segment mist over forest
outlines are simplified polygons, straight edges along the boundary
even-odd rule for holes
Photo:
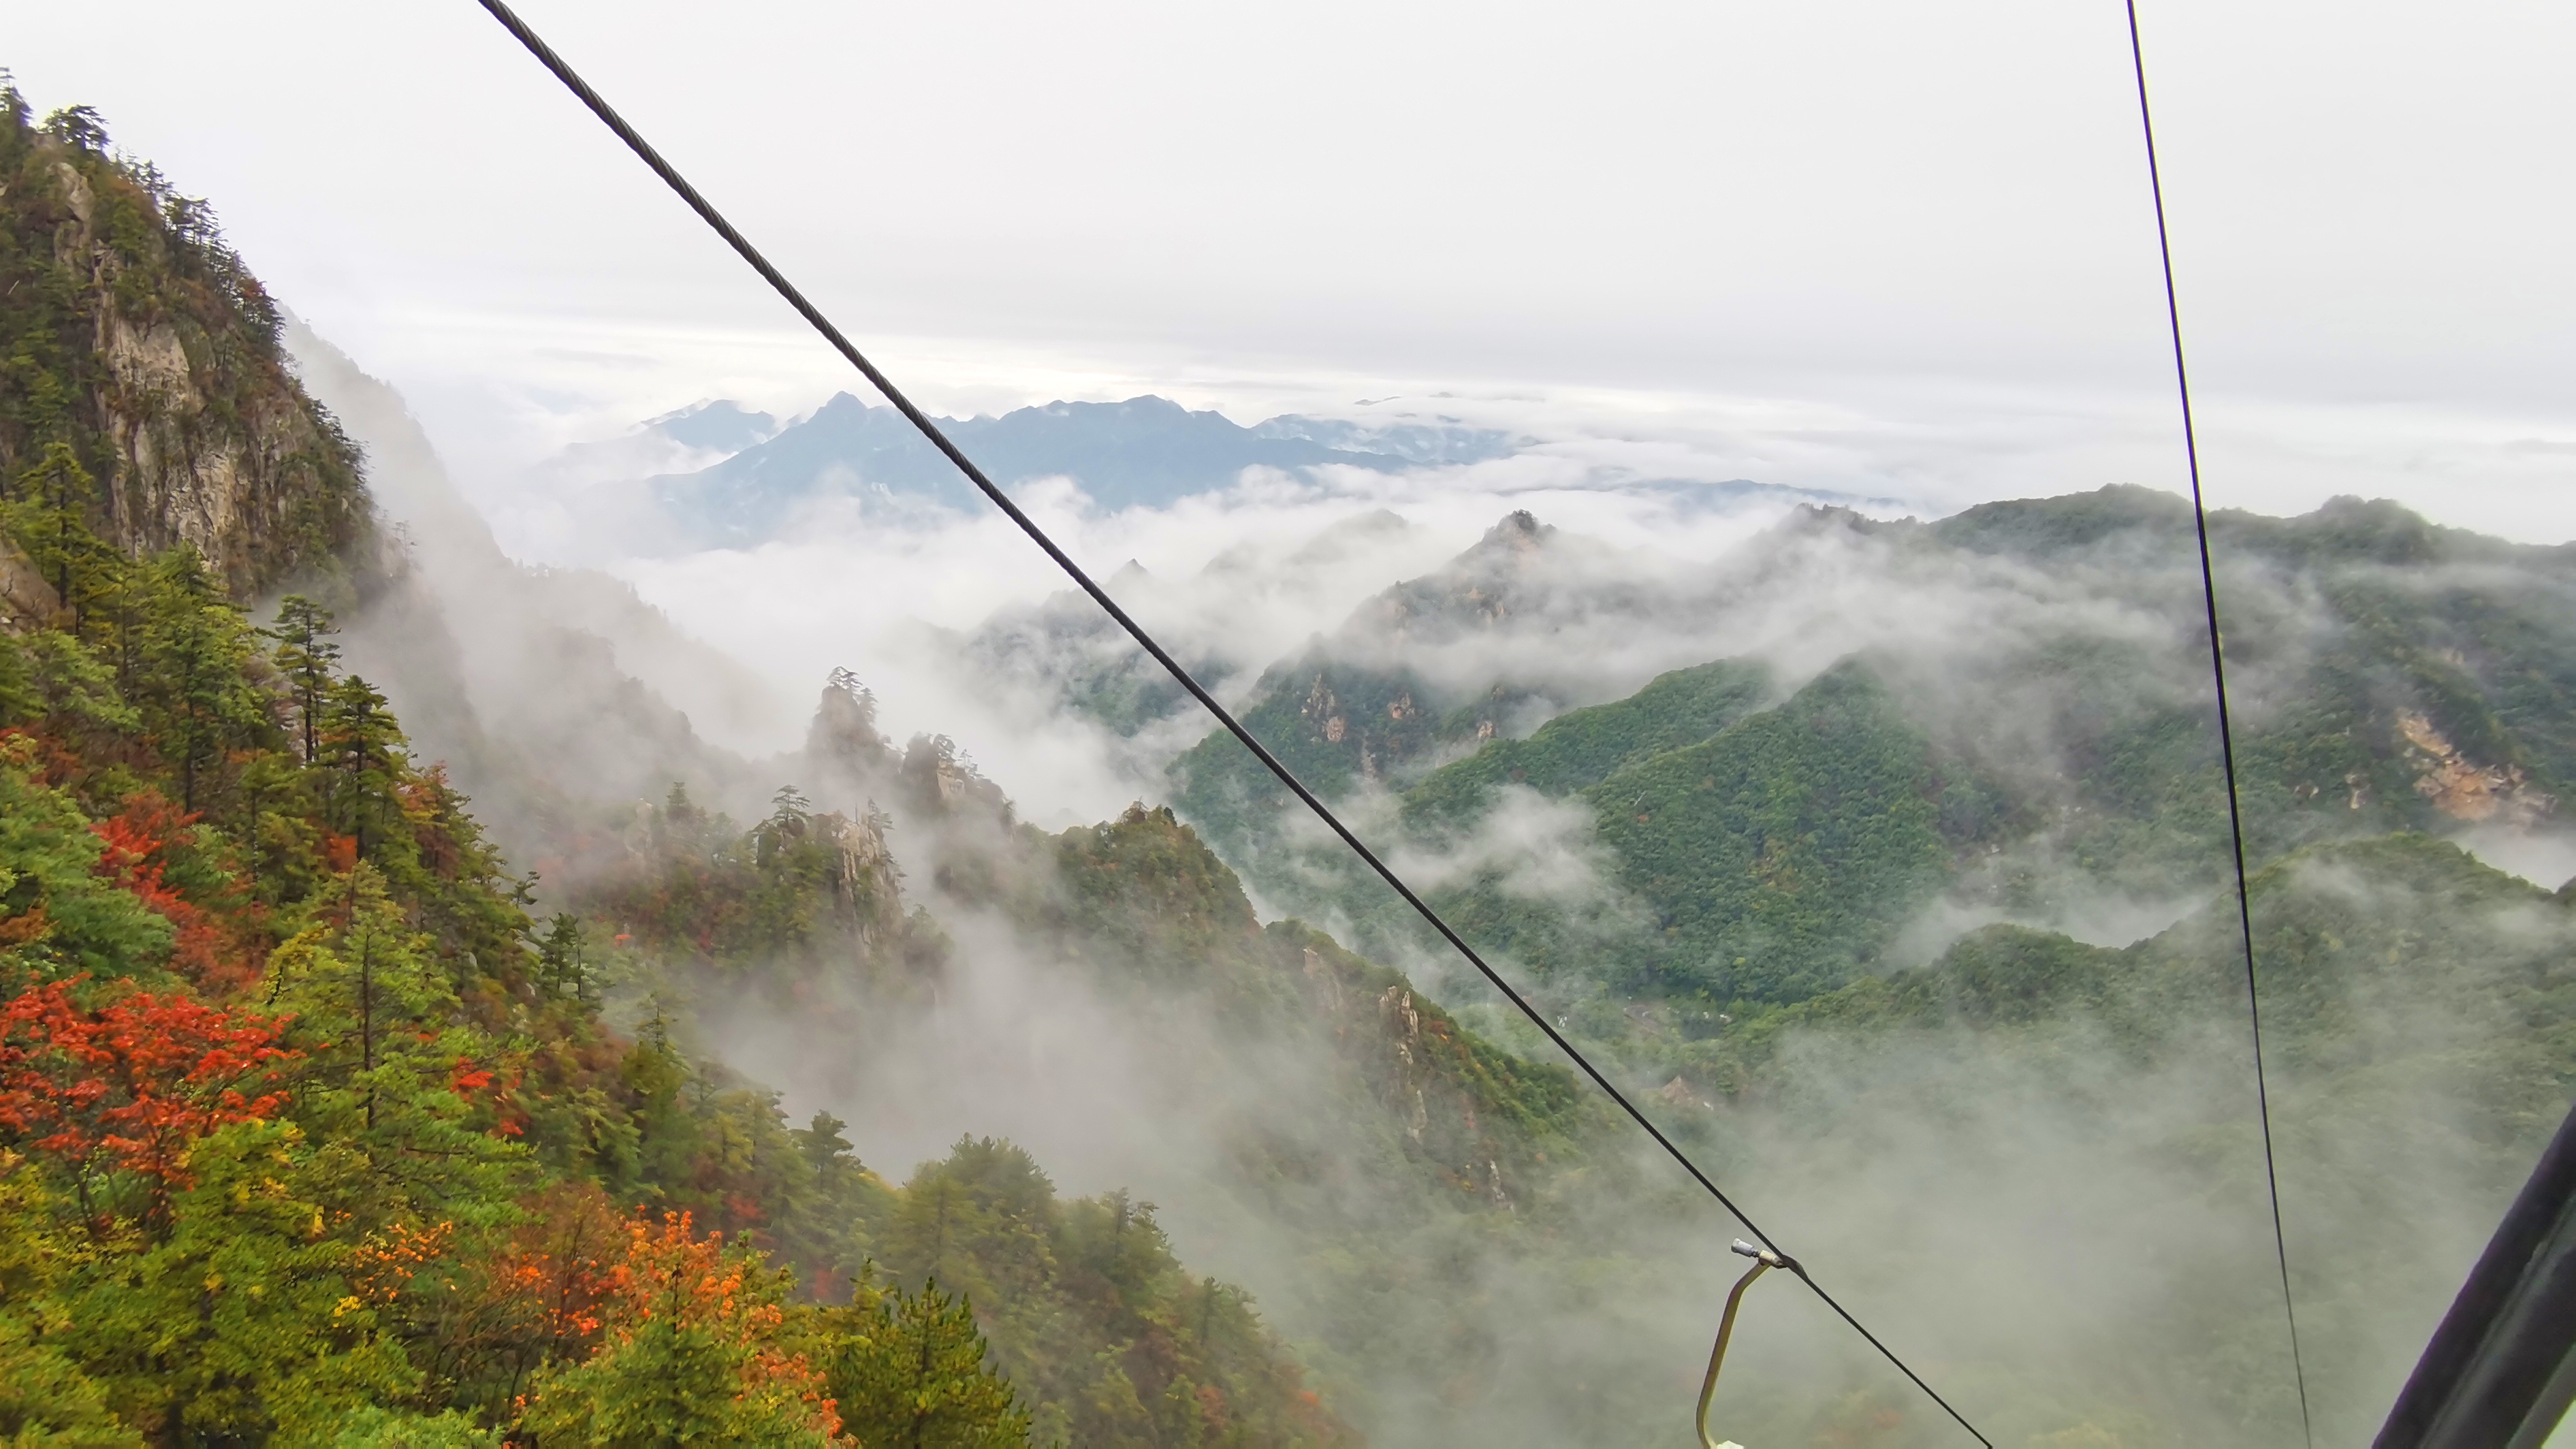
[[[884,407],[841,393],[796,416],[703,401],[496,477],[454,477],[401,395],[271,297],[196,202],[76,109],[38,119],[13,87],[0,99],[0,1025],[0,1431],[29,1443],[1419,1445],[1683,1442],[1742,1229]],[[1925,518],[1890,500],[1697,475],[1428,398],[1242,421],[1143,395],[952,420],[961,443],[1840,1301],[2000,1445],[2096,1449],[2279,1440],[2296,1433],[2191,505],[2114,477]],[[2576,547],[2503,542],[2356,496],[2292,517],[2213,512],[2287,1269],[2319,1440],[2368,1437],[2569,1102],[2576,1048]],[[1749,1295],[1712,1426],[1746,1446],[1956,1444],[1959,1427],[1786,1273]]]

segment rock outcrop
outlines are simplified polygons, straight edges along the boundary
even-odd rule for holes
[[[134,555],[192,544],[243,602],[309,574],[366,583],[386,568],[360,473],[359,451],[297,382],[280,347],[281,316],[265,292],[220,238],[204,205],[177,195],[157,172],[110,155],[94,118],[66,112],[38,128],[13,90],[0,95],[0,349],[13,359],[0,412],[0,482],[12,491],[54,444],[68,445],[85,478],[90,529],[101,539]]]

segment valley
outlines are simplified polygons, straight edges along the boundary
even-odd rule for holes
[[[283,310],[193,202],[75,111],[43,118],[0,89],[0,1012],[0,1435],[53,1444],[571,1445],[685,1442],[1269,1446],[1682,1442],[1738,1231],[1087,605],[1008,601],[962,630],[916,618],[823,621],[919,651],[896,679],[742,659],[649,600],[642,560],[846,546],[848,569],[892,568],[908,519],[963,499],[886,412],[843,394],[794,419],[718,402],[560,464],[531,503],[617,568],[515,556],[392,389]],[[2003,1445],[2082,1449],[2274,1440],[2292,1432],[2189,505],[2124,484],[1919,518],[1816,493],[1630,478],[1596,485],[1716,543],[1659,551],[1491,493],[1472,545],[1369,497],[1310,532],[1249,526],[1186,572],[1114,574],[1246,719],[1742,1202]],[[2366,1437],[2576,1087],[2576,869],[2565,804],[2576,781],[2576,547],[2505,543],[2355,497],[2294,517],[2215,513],[2287,1242],[2323,1439]],[[1252,426],[1141,396],[961,421],[1016,486],[1068,480],[1091,515],[1194,518],[1287,486],[1320,519],[1350,477],[1449,487],[1542,447],[1492,428],[1279,416]],[[1753,1445],[1947,1445],[1957,1428],[1789,1280],[1753,1298],[1724,1391],[1725,1434]],[[1046,738],[1081,783],[976,760],[970,728]],[[1060,801],[1108,791],[1134,804],[1068,820]]]

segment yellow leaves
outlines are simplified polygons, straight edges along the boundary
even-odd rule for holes
[[[356,1246],[350,1261],[350,1276],[359,1292],[348,1301],[353,1303],[369,1300],[392,1304],[422,1271],[447,1257],[452,1247],[455,1229],[453,1222],[441,1222],[424,1229],[398,1223],[366,1237]]]
[[[308,974],[315,965],[333,959],[327,944],[333,931],[329,923],[317,923],[297,933],[276,947],[269,955],[265,974],[273,986],[298,979]]]

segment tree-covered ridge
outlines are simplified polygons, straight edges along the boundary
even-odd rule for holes
[[[1582,1116],[1569,1073],[1531,1064],[1476,1037],[1394,971],[1346,951],[1324,933],[1294,920],[1261,924],[1233,873],[1167,808],[1133,808],[1117,820],[1049,835],[1025,826],[946,843],[929,897],[945,909],[994,912],[1105,996],[1143,1009],[1200,1012],[1226,1036],[1203,1043],[1213,1070],[1232,1041],[1312,1047],[1352,1137],[1386,1154],[1390,1171],[1507,1203],[1522,1167],[1568,1149]],[[760,993],[811,1018],[838,1022],[852,1041],[882,1040],[930,1010],[952,965],[953,944],[926,904],[907,905],[885,815],[804,814],[793,791],[782,790],[777,813],[746,831],[697,809],[682,792],[638,816],[637,840],[621,867],[593,875],[575,892],[590,924],[564,916],[553,929],[587,941],[612,933],[643,979],[711,979],[727,990]],[[1350,1184],[1356,1162],[1302,1164]]]
[[[2211,517],[2233,672],[2249,695],[2241,737],[2249,830],[2266,856],[2310,841],[2475,820],[2524,825],[2551,816],[2576,777],[2569,725],[2576,693],[2576,550],[2519,545],[2433,524],[2394,504],[2342,498],[2298,519],[2223,511]],[[2201,849],[2223,806],[2197,764],[2207,748],[2186,741],[2206,728],[2207,710],[2178,700],[2161,709],[2093,710],[2074,735],[2080,783],[2114,812],[2149,827],[2152,838],[2107,837],[2092,852],[2105,859],[2127,850],[2150,862]],[[1984,505],[1922,530],[1940,544],[2073,570],[2130,571],[2143,594],[2178,581],[2171,566],[2147,567],[2189,541],[2190,511],[2177,499],[2148,489],[2118,488],[2063,498]],[[2120,701],[2123,681],[2152,666],[2139,646],[2069,641],[2036,663],[2064,675],[2077,698]]]
[[[1591,563],[1597,550],[1515,511],[1460,557],[1426,577],[1399,583],[1361,606],[1338,632],[1264,671],[1239,717],[1301,780],[1329,796],[1404,785],[1450,756],[1504,736],[1508,722],[1529,712],[1555,713],[1564,707],[1557,695],[1509,674],[1469,687],[1416,668],[1407,653],[1520,631],[1550,634],[1568,594],[1562,578],[1568,555]],[[1296,803],[1257,760],[1227,733],[1219,730],[1172,762],[1176,804],[1239,864],[1266,849],[1275,817]],[[1609,608],[1633,607],[1640,591],[1615,589]],[[1586,610],[1600,602],[1573,590]]]
[[[1514,783],[1553,797],[1581,791],[1661,753],[1701,743],[1768,701],[1773,688],[1770,670],[1757,661],[1722,660],[1661,675],[1628,699],[1567,712],[1544,723],[1526,739],[1499,738],[1471,756],[1436,769],[1406,792],[1402,803],[1407,821],[1418,828],[1472,824],[1493,789]]]
[[[960,1143],[947,1160],[925,1165],[904,1188],[885,1227],[887,1266],[900,1277],[959,1290],[988,1309],[983,1318],[1009,1382],[1033,1404],[1038,1441],[1075,1444],[1295,1446],[1357,1443],[1353,1432],[1325,1407],[1238,1288],[1184,1272],[1155,1218],[1155,1207],[1122,1193],[1065,1202],[1025,1152],[984,1138]]]
[[[976,678],[1002,690],[1030,697],[1055,696],[1071,714],[1097,722],[1117,735],[1130,736],[1192,701],[1166,671],[1140,650],[1087,596],[1062,592],[1030,607],[1002,610],[962,642],[961,653]],[[1180,647],[1182,662],[1204,686],[1220,687],[1233,671],[1224,659],[1193,651],[1186,643],[1166,641],[1167,647]],[[1132,565],[1109,578],[1107,587],[1119,592],[1140,569]]]
[[[1247,709],[1246,719],[1368,822],[1381,849],[1431,861],[1432,899],[1484,949],[1502,955],[1566,1015],[1616,1040],[1664,1029],[1699,1031],[1738,1004],[1797,999],[1878,967],[1914,920],[1932,909],[2066,921],[2108,898],[2181,901],[2219,879],[2227,839],[2188,507],[2160,492],[2117,488],[2071,497],[1989,504],[1931,525],[1812,510],[1772,531],[1706,587],[1684,580],[1637,627],[1905,642],[1859,648],[1805,680],[1761,653],[1670,672],[1623,699],[1558,715],[1524,739],[1497,738],[1425,774],[1363,776],[1325,751],[1306,701],[1409,675],[1406,651],[1322,645]],[[2404,830],[2529,829],[2554,819],[2575,768],[2566,724],[2576,704],[2576,555],[2437,528],[2393,505],[2339,500],[2304,518],[2216,517],[2248,849],[2258,863],[2311,844]],[[1180,760],[1180,805],[1267,896],[1306,914],[1348,918],[1361,949],[1388,956],[1436,944],[1335,850],[1298,842],[1288,801],[1234,742],[1215,735]],[[1897,612],[1852,618],[1846,600],[1863,587],[1961,627],[1918,631]],[[1873,703],[1821,702],[1864,677]],[[1611,578],[1604,609],[1643,586]],[[1546,655],[1545,627],[1521,636],[1526,651]]]
[[[1574,806],[1587,839],[1606,847],[1616,868],[1593,900],[1531,895],[1514,887],[1512,860],[1494,860],[1431,893],[1451,922],[1543,983],[1603,983],[1619,994],[1695,1001],[1702,1016],[1731,1001],[1795,999],[1867,972],[1899,928],[1952,878],[1957,858],[1992,835],[2003,803],[1970,762],[1935,751],[1882,678],[1883,663],[1851,658],[1766,709],[1771,672],[1757,661],[1722,661],[1665,675],[1631,699],[1561,715],[1525,740],[1503,740],[1430,774],[1402,796],[1398,825],[1414,840],[1445,851],[1473,852],[1512,792],[1533,792]],[[1345,861],[1303,860],[1309,894],[1331,881],[1372,941],[1420,938],[1418,927]]]
[[[880,743],[839,756],[876,762],[875,787],[908,798],[903,822],[815,813],[800,828],[774,816],[743,832],[676,800],[639,815],[627,864],[582,892],[591,937],[614,934],[638,979],[673,981],[677,994],[763,999],[854,1059],[900,1049],[907,1035],[968,1026],[936,1005],[971,964],[933,917],[1005,925],[1020,952],[1134,1023],[1131,1050],[1181,1101],[1153,1095],[1126,1107],[1153,1120],[1169,1112],[1214,1134],[1218,1188],[1292,1255],[1297,1269],[1268,1295],[1271,1315],[1295,1320],[1300,1356],[1320,1364],[1335,1407],[1395,1386],[1407,1399],[1462,1380],[1457,1344],[1478,1334],[1474,1308],[1443,1289],[1448,1266],[1496,1241],[1540,1240],[1569,1220],[1569,1185],[1581,1182],[1595,1115],[1563,1068],[1538,1066],[1483,1040],[1402,978],[1293,920],[1261,924],[1233,874],[1167,809],[1133,808],[1116,820],[1051,834],[1011,823],[963,785],[942,794]],[[1000,1298],[873,1225],[857,1251],[912,1277],[971,1287],[1007,1374],[1046,1426],[1132,1403],[1150,1412],[1120,1433],[1140,1443],[1184,1443],[1173,1383],[1207,1403],[1221,1389],[1232,1434],[1295,1435],[1317,1409],[1257,1386],[1294,1377],[1284,1350],[1241,1382],[1187,1363],[1194,1339],[1173,1347],[1110,1325],[1162,1320],[1163,1308],[1058,1301],[1090,1278],[1040,1281],[1079,1244],[1090,1205],[1045,1209],[994,1242]],[[867,860],[901,845],[910,875],[882,866],[883,896],[835,885],[840,853],[760,848],[760,837],[845,833],[864,824]],[[1235,1351],[1222,1326],[1249,1302],[1239,1290],[1157,1272],[1134,1281],[1182,1285],[1186,1324],[1213,1312],[1212,1350]],[[1017,1203],[1036,1167],[1005,1147],[979,1147],[978,1180]],[[838,903],[865,894],[902,930],[864,938]],[[1093,1382],[1111,1343],[1131,1341],[1109,1390]],[[1090,1346],[1084,1359],[1063,1345],[1082,1323]],[[748,913],[773,924],[709,932]],[[857,720],[849,693],[825,712]]]
[[[1676,1130],[1704,1132],[1713,1151],[1742,1153],[1754,1123],[1791,1144],[1845,1140],[1854,1154],[1907,1160],[1903,1170],[1850,1172],[1844,1192],[1911,1179],[1950,1210],[2000,1211],[1980,1190],[1930,1186],[1941,1177],[1893,1143],[1911,1131],[1974,1170],[2009,1176],[2014,1142],[2082,1140],[2095,1165],[2051,1164],[2053,1174],[2107,1173],[2114,1197],[2152,1196],[2153,1210],[2094,1202],[2074,1181],[2050,1181],[2048,1206],[2027,1225],[2043,1252],[2073,1233],[2052,1214],[2098,1210],[2137,1218],[2101,1235],[2149,1270],[2096,1331],[2068,1318],[2075,1340],[2061,1362],[2035,1356],[2007,1396],[2079,1406],[2121,1442],[2181,1442],[2193,1433],[2296,1432],[2296,1408],[2279,1389],[2286,1371],[2247,1038],[2245,964],[2229,893],[2167,930],[2126,948],[2094,947],[2054,933],[2000,924],[1966,935],[1928,967],[1868,978],[1792,1005],[1748,1010],[1723,1034],[1663,1046],[1660,1060],[1689,1090],[1672,1092]],[[2253,877],[2254,940],[2282,1209],[2319,1438],[2357,1439],[2369,1434],[2477,1250],[2576,1094],[2576,896],[2534,888],[2425,835],[2399,834],[2304,848]],[[1785,1192],[1807,1147],[1752,1149]],[[2126,1344],[2108,1355],[2082,1342],[2094,1332]]]
[[[656,1016],[630,1042],[600,1020],[614,944],[567,912],[541,926],[437,770],[418,766],[380,696],[339,669],[328,611],[292,597],[265,638],[217,593],[185,551],[137,562],[105,550],[82,560],[121,611],[0,641],[0,879],[8,882],[0,925],[0,1177],[25,1260],[0,1311],[1,1376],[42,1389],[0,1409],[8,1428],[95,1429],[104,1442],[327,1439],[353,1414],[374,1442],[528,1443],[823,1442],[838,1434],[977,1444],[1026,1442],[1030,1426],[1100,1428],[1099,1442],[1286,1445],[1348,1440],[1237,1290],[1184,1275],[1137,1210],[1021,1194],[997,1212],[1019,1225],[987,1238],[908,1235],[920,1189],[893,1189],[858,1164],[832,1118],[790,1130],[775,1097],[684,1051]],[[666,891],[606,897],[647,941],[794,972],[875,953],[885,1003],[938,964],[937,928],[902,912],[877,822],[812,815],[788,792],[768,819],[737,835],[675,796],[641,844]],[[1047,1295],[1048,1308],[974,1298],[988,1319],[1038,1327],[988,1350],[955,1293],[988,1283]],[[1139,1221],[1098,1264],[1082,1228],[1101,1212]],[[1194,1291],[1209,1334],[1185,1343],[1166,1330]],[[1122,1362],[1139,1417],[1121,1415],[1102,1356]],[[121,689],[114,661],[127,648],[152,664]],[[975,1161],[1026,1158],[989,1141],[959,1149]]]
[[[1713,1000],[1806,995],[1870,968],[1875,952],[1948,871],[1952,849],[1941,830],[1944,783],[1927,746],[1884,687],[1864,668],[1848,662],[1821,676],[1779,707],[1750,717],[1699,744],[1665,752],[1611,776],[1584,793],[1600,820],[1600,839],[1619,855],[1624,883],[1649,906],[1669,948],[1657,984],[1667,993],[1695,992]]]
[[[836,1383],[868,1381],[850,1422],[895,1412],[892,1384],[933,1338],[950,1344],[939,1384],[983,1425],[1025,1434],[971,1327],[938,1295],[825,1311],[865,1269],[869,1213],[901,1199],[856,1166],[825,1123],[790,1134],[768,1095],[726,1086],[652,1030],[630,1043],[603,1026],[576,928],[540,934],[457,793],[410,757],[398,725],[364,680],[339,672],[328,612],[292,597],[263,638],[184,547],[142,560],[99,548],[77,558],[75,594],[110,604],[0,639],[0,1197],[10,1261],[0,1268],[0,1429],[67,1442],[597,1443],[727,1434],[739,1441],[822,1443],[841,1429]]]
[[[1243,723],[1308,787],[1334,796],[1384,784],[1396,770],[1422,760],[1443,743],[1460,736],[1432,685],[1414,672],[1336,663],[1320,646],[1301,659],[1268,670],[1256,686],[1255,702],[1239,713]],[[1263,825],[1281,812],[1302,806],[1232,734],[1218,731],[1184,753],[1172,766],[1179,788],[1175,803],[1241,860],[1266,844]],[[1471,723],[1463,738],[1476,737]]]
[[[1225,1102],[1223,1178],[1234,1200],[1258,1214],[1294,1256],[1294,1271],[1271,1293],[1273,1312],[1298,1323],[1301,1344],[1359,1409],[1381,1423],[1411,1423],[1461,1399],[1501,1401],[1512,1393],[1486,1299],[1461,1291],[1461,1276],[1494,1253],[1543,1265],[1599,1194],[1616,1194],[1629,1179],[1626,1163],[1596,1153],[1601,1108],[1561,1065],[1540,1065],[1487,1041],[1393,970],[1347,951],[1322,931],[1292,919],[1259,924],[1236,878],[1170,809],[1134,807],[1117,820],[1048,837],[1029,831],[1021,867],[958,873],[957,903],[999,909],[1111,1000],[1146,1016],[1178,1014],[1159,1048],[1173,1074],[1211,1102]],[[1268,1086],[1242,1101],[1244,1072]]]
[[[2422,835],[2398,834],[2305,848],[2271,864],[2250,878],[2266,1030],[2291,1062],[2313,1065],[2336,1060],[2330,1050],[2368,994],[2383,987],[2431,996],[2450,989],[2493,998],[2496,1008],[2553,1048],[2545,1079],[2576,1083],[2576,968],[2576,895],[2544,890],[2482,865],[2451,844]],[[2185,1004],[2244,997],[2243,964],[2230,898],[2125,949],[2088,945],[2060,934],[2000,923],[1970,932],[1927,967],[1879,976],[1750,1016],[1724,1038],[1692,1047],[1719,1092],[1759,1070],[1783,1035],[1813,1028],[1883,1032],[1965,1025],[1996,1033],[2054,1029],[2078,1017],[2106,1027],[2122,1052],[2153,1053],[2197,1022]]]
[[[1038,900],[1028,919],[1076,955],[1108,955],[1128,990],[1187,983],[1216,1004],[1220,1019],[1247,1031],[1320,1033],[1331,1037],[1338,1057],[1378,1102],[1378,1115],[1395,1114],[1415,1154],[1446,1180],[1508,1198],[1497,1164],[1544,1161],[1549,1147],[1567,1148],[1581,1119],[1572,1075],[1562,1067],[1540,1067],[1487,1043],[1413,988],[1399,973],[1355,955],[1296,919],[1259,924],[1237,878],[1168,808],[1136,809],[1114,822],[1068,830],[1054,842],[1056,891]]]
[[[279,307],[222,238],[207,204],[179,194],[154,166],[112,154],[101,120],[85,107],[68,108],[36,124],[22,95],[0,76],[0,470],[13,504],[74,521],[125,553],[153,553],[188,542],[241,598],[300,574],[369,573],[370,516],[356,447],[296,383],[281,347]],[[53,530],[35,536],[30,551],[45,578],[55,579],[65,551],[82,545]],[[89,599],[57,601],[85,611]]]

